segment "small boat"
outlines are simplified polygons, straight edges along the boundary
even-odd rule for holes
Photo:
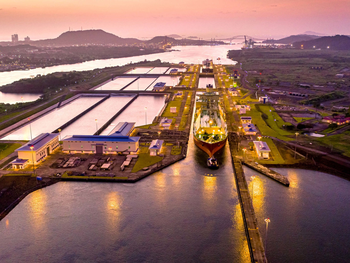
[[[209,157],[207,160],[207,166],[210,168],[218,168],[219,166],[216,158],[212,157]]]

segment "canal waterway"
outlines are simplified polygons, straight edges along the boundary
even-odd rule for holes
[[[154,78],[143,77],[139,78],[134,82],[122,90],[126,90],[130,91],[132,90],[136,91],[141,90],[145,90],[157,79],[155,78]]]
[[[130,63],[130,62],[134,63],[146,60],[153,61],[159,59],[164,62],[177,63],[181,62],[198,64],[207,59],[213,59],[214,62],[220,57],[221,64],[235,64],[236,62],[226,58],[228,50],[236,49],[240,49],[242,45],[222,45],[220,46],[175,46],[173,49],[177,51],[146,55],[112,59],[97,60],[67,65],[62,65],[43,68],[39,68],[27,70],[20,70],[5,72],[0,72],[0,86],[25,78],[29,78],[33,76],[37,76],[39,74],[44,75],[56,72],[82,71],[91,70],[98,68],[101,68],[117,66],[122,66]],[[147,73],[145,72],[129,72],[132,73]],[[152,66],[147,72],[153,68]]]
[[[39,99],[42,94],[23,93],[6,93],[0,92],[0,103],[3,103],[14,104],[18,102],[27,102],[34,101],[38,99]]]
[[[229,151],[227,146],[220,159],[222,166],[215,172],[206,168],[206,154],[196,148],[191,139],[189,143],[189,153],[186,159],[148,177],[136,184],[63,182],[35,192],[26,197],[4,220],[0,221],[1,236],[0,243],[0,259],[2,263],[15,262],[172,262],[250,262],[250,258],[231,164]]]
[[[112,81],[110,81],[103,85],[97,88],[96,90],[120,90],[127,85],[136,79],[136,77],[118,77],[120,78],[116,78]]]
[[[31,140],[31,138],[34,138],[42,133],[51,132],[67,122],[103,98],[101,97],[81,97],[76,99],[70,103],[64,106],[54,110],[43,116],[35,120],[30,122],[30,124],[24,126],[14,131],[0,140]]]
[[[216,87],[214,78],[210,77],[200,77],[199,80],[198,88],[203,89],[205,89],[208,84],[211,84],[213,87],[214,88]]]
[[[165,103],[165,97],[163,96],[141,95],[134,101],[112,122],[110,126],[105,129],[101,134],[104,135],[108,135],[115,126],[120,122],[125,122],[123,121],[132,122],[136,122],[135,126],[139,126],[152,123],[153,119],[157,116],[163,107]]]
[[[61,139],[68,135],[92,135],[111,118],[122,108],[134,97],[132,96],[113,96],[108,99],[96,107],[74,122],[66,128],[62,130],[61,135]]]
[[[261,235],[267,246],[267,257],[270,262],[291,262],[306,263],[311,262],[326,263],[331,262],[344,263],[349,262],[350,249],[348,245],[350,233],[350,215],[349,202],[350,182],[332,175],[315,171],[296,169],[273,169],[290,179],[290,187],[286,187],[246,167],[244,170],[246,175],[249,189],[254,192],[253,203],[258,222]],[[266,218],[270,218],[266,239]],[[257,176],[252,180],[253,175]]]

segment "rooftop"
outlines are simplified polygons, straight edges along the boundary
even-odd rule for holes
[[[135,126],[135,122],[121,122],[117,124],[108,135],[111,136],[128,136],[134,127]]]
[[[135,137],[121,136],[115,135],[111,136],[107,135],[75,135],[71,136],[67,136],[62,140],[65,141],[82,141],[101,142],[136,142],[140,140],[140,137]]]
[[[31,151],[31,148],[29,147],[33,146],[34,147],[33,150],[35,151],[39,149],[55,138],[59,136],[59,134],[57,133],[42,133],[21,147],[15,150],[18,151]]]
[[[165,140],[160,140],[156,139],[158,140],[152,140],[151,144],[149,148],[150,149],[155,149],[160,150],[164,141]]]
[[[254,144],[257,150],[259,150],[261,152],[270,152],[269,146],[268,146],[266,142],[262,141],[253,141]]]

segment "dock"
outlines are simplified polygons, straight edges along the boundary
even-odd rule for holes
[[[232,161],[237,191],[240,203],[242,214],[247,240],[252,262],[267,263],[267,260],[265,252],[263,243],[259,229],[257,220],[253,206],[252,200],[249,192],[248,185],[244,173],[241,160],[236,157],[236,152],[238,141],[236,137],[231,133],[230,134],[229,139],[230,149],[232,157]]]
[[[288,179],[284,176],[262,165],[255,162],[247,161],[243,161],[242,163],[252,169],[284,185],[288,187],[289,187],[290,183]]]

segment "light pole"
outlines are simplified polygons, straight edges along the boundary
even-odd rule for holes
[[[58,129],[59,135],[59,141],[61,141],[61,136],[60,135],[61,129]]]
[[[243,148],[243,161],[245,161],[245,156],[246,148]]]
[[[260,141],[262,137],[260,136],[258,136],[258,140]]]
[[[98,121],[99,120],[95,119],[96,127],[96,133],[98,130]]]
[[[32,135],[31,122],[29,123],[30,129],[30,137],[32,141]],[[30,121],[30,118],[28,118],[28,121]]]
[[[254,191],[254,187],[253,189],[254,183],[254,179],[257,177],[253,175],[252,177],[251,175],[252,185],[252,205],[253,205]]]
[[[266,255],[267,243],[268,225],[270,223],[270,219],[268,218],[264,220],[266,223],[266,233],[265,248],[265,253]]]
[[[145,126],[147,123],[147,107],[145,107]]]
[[[35,172],[34,157],[34,150],[33,152],[34,148],[34,145],[31,145],[30,148],[32,153],[32,157],[33,169],[33,173],[35,176]]]

